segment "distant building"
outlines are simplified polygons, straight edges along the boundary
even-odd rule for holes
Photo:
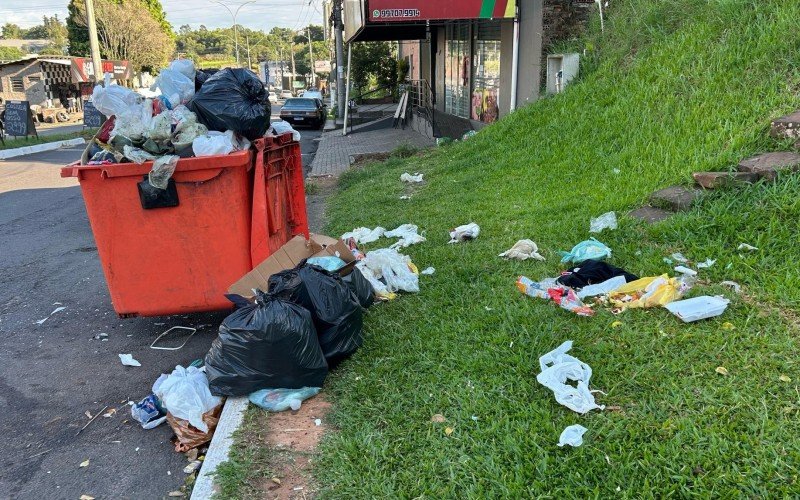
[[[27,53],[37,53],[42,50],[50,44],[50,40],[44,39],[0,39],[0,47],[6,47],[15,48]]]

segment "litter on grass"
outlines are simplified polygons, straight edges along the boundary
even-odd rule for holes
[[[753,246],[746,243],[740,243],[738,247],[737,246],[737,250],[742,251],[742,250],[751,251],[756,251],[760,250],[758,248]]]
[[[603,260],[611,256],[611,249],[594,238],[576,244],[570,252],[561,252],[562,257],[561,262],[566,263],[571,262],[577,264],[589,259],[598,260]]]
[[[687,263],[690,261],[681,253],[674,253],[671,255],[671,259],[680,263]]]
[[[561,447],[568,445],[572,447],[580,447],[583,443],[583,435],[589,430],[580,425],[576,424],[567,427],[562,432],[559,438],[558,446]]]
[[[616,213],[612,211],[601,215],[599,217],[590,219],[590,233],[599,233],[606,229],[614,230],[618,228],[618,223]]]
[[[435,268],[433,267],[429,267],[419,273],[422,275],[433,275],[435,272]]]
[[[684,266],[678,266],[674,268],[675,271],[681,274],[691,276],[696,276],[698,272],[694,270]]]
[[[693,278],[685,276],[681,278],[671,278],[666,274],[660,276],[643,278],[626,284],[619,288],[609,296],[613,305],[621,310],[632,308],[647,308],[665,305],[681,298],[685,292],[689,290],[693,284]]]
[[[572,348],[572,341],[566,341],[552,351],[539,358],[541,372],[537,376],[537,381],[553,392],[557,402],[578,413],[584,414],[594,409],[604,409],[605,406],[596,404],[594,397],[589,388],[592,371],[589,365],[566,353]],[[567,384],[568,381],[575,384]]]
[[[376,227],[375,229],[371,229],[364,227],[359,227],[350,232],[346,233],[341,236],[341,240],[346,241],[352,238],[356,244],[363,244],[375,242],[383,236],[386,230],[384,227]]]
[[[51,312],[46,318],[36,321],[37,324],[40,325],[47,321],[50,317],[67,308],[64,306],[60,306],[62,307],[58,307]]]
[[[627,283],[625,276],[616,276],[601,283],[584,287],[576,294],[580,299],[610,294]]]
[[[423,174],[421,173],[410,174],[406,172],[401,175],[400,180],[404,182],[411,183],[419,183],[423,182]]]
[[[722,297],[716,296],[700,296],[684,300],[673,302],[665,306],[669,311],[686,323],[714,317],[721,315],[727,308],[730,301]]]
[[[384,296],[390,293],[401,291],[415,293],[419,292],[419,278],[415,271],[415,267],[408,256],[401,254],[393,249],[385,248],[368,252],[365,258],[356,265],[370,282],[378,296]]]
[[[419,229],[417,225],[411,224],[403,224],[395,229],[384,233],[384,237],[391,238],[400,238],[400,240],[392,245],[391,246],[392,249],[403,248],[426,241],[426,238],[418,233]]]
[[[546,259],[538,253],[539,249],[536,243],[529,239],[524,239],[518,241],[508,250],[498,255],[499,256],[507,259],[526,260],[531,259],[543,261]]]
[[[706,261],[695,264],[698,269],[706,269],[711,267],[716,263],[716,259],[712,259],[708,258],[710,259],[706,259]]]
[[[731,288],[734,292],[738,294],[741,293],[741,285],[738,283],[734,281],[722,281],[720,284],[727,287]]]
[[[450,231],[451,240],[447,243],[456,243],[476,239],[480,233],[480,227],[475,223],[470,223],[465,225],[459,226]]]
[[[119,358],[122,364],[126,366],[136,367],[140,367],[142,366],[140,362],[133,358],[132,354],[118,354]]]

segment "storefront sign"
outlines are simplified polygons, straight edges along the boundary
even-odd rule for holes
[[[331,61],[319,60],[315,61],[314,68],[314,73],[330,73],[332,69],[331,66]]]
[[[33,123],[29,101],[7,101],[5,106],[4,117],[4,125],[6,134],[12,136],[18,136],[37,135],[35,127]]]
[[[72,78],[75,83],[95,81],[94,74],[94,67],[91,58],[76,57],[72,59]],[[102,60],[101,63],[103,73],[112,73],[115,80],[126,80],[132,78],[132,74],[129,61],[125,60]],[[97,79],[102,81],[102,75]]]
[[[92,128],[100,128],[106,120],[106,118],[100,111],[96,109],[92,101],[85,101],[83,106],[84,126]]]
[[[367,5],[369,22],[402,22],[426,20],[488,19],[493,18],[510,18],[515,16],[517,0],[440,0],[436,1],[426,0],[369,0]]]

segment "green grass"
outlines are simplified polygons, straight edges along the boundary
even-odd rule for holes
[[[229,459],[218,466],[215,479],[215,483],[219,490],[215,498],[221,500],[239,500],[243,498],[258,498],[263,492],[263,481],[271,476],[270,465],[272,458],[273,451],[267,444],[265,435],[267,431],[268,419],[268,414],[263,410],[254,406],[249,406],[245,413],[242,425],[234,434],[236,445],[231,448]]]
[[[32,136],[16,138],[6,137],[4,143],[0,142],[0,150],[10,149],[28,146],[45,143],[55,142],[82,137],[86,139],[91,139],[96,134],[98,129],[89,128],[77,132],[65,133],[61,134],[43,135],[36,137]]]
[[[583,43],[590,53],[582,78],[565,93],[524,108],[466,141],[405,160],[394,158],[344,175],[329,208],[329,234],[339,234],[361,225],[391,227],[411,221],[425,230],[429,241],[406,250],[420,268],[436,266],[436,275],[421,277],[421,291],[372,308],[365,319],[365,346],[330,377],[325,389],[335,402],[332,418],[339,430],[327,437],[315,472],[330,498],[410,498],[647,497],[787,497],[800,495],[800,440],[797,436],[800,370],[796,309],[800,301],[800,247],[796,244],[800,214],[800,178],[707,195],[695,210],[650,227],[623,216],[618,230],[599,237],[615,251],[611,262],[643,276],[671,271],[662,258],[678,250],[694,260],[719,259],[690,295],[723,294],[733,300],[723,317],[686,325],[662,309],[628,311],[617,317],[604,310],[592,318],[578,318],[548,303],[523,297],[513,286],[518,274],[540,279],[560,272],[557,253],[588,237],[589,218],[613,209],[621,214],[643,203],[650,192],[675,183],[689,183],[693,171],[730,169],[744,156],[785,146],[767,138],[769,120],[800,107],[800,3],[777,0],[627,0],[610,12],[605,37],[593,31]],[[572,353],[593,367],[598,402],[620,408],[581,416],[557,404],[551,393],[537,383],[538,357],[568,339],[576,342]],[[538,242],[548,262],[504,262],[496,255],[524,237]],[[447,245],[449,228],[472,221],[481,225],[481,236],[472,243]],[[582,448],[557,448],[559,432],[574,422],[589,428]],[[409,200],[398,200],[407,188],[398,179],[402,172],[424,172],[426,181]],[[730,279],[743,283],[745,295],[737,297],[718,283]],[[758,252],[740,254],[735,247],[743,241],[761,248]],[[444,414],[447,424],[431,423],[432,414]],[[714,373],[717,366],[727,367],[727,378]],[[369,247],[388,246],[385,239]]]

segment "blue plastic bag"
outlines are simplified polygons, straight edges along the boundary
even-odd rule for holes
[[[344,261],[338,257],[332,256],[325,256],[321,257],[312,257],[306,260],[308,264],[320,267],[330,272],[335,272],[339,270],[347,264]]]
[[[603,260],[611,256],[611,249],[594,238],[583,241],[573,247],[570,252],[560,252],[563,256],[561,260],[562,263],[572,262],[578,264],[588,259]]]
[[[288,409],[297,410],[301,407],[301,402],[314,396],[320,392],[321,388],[315,387],[304,387],[300,389],[265,389],[253,392],[249,396],[249,401],[258,406],[266,410],[274,412],[280,412]]]

